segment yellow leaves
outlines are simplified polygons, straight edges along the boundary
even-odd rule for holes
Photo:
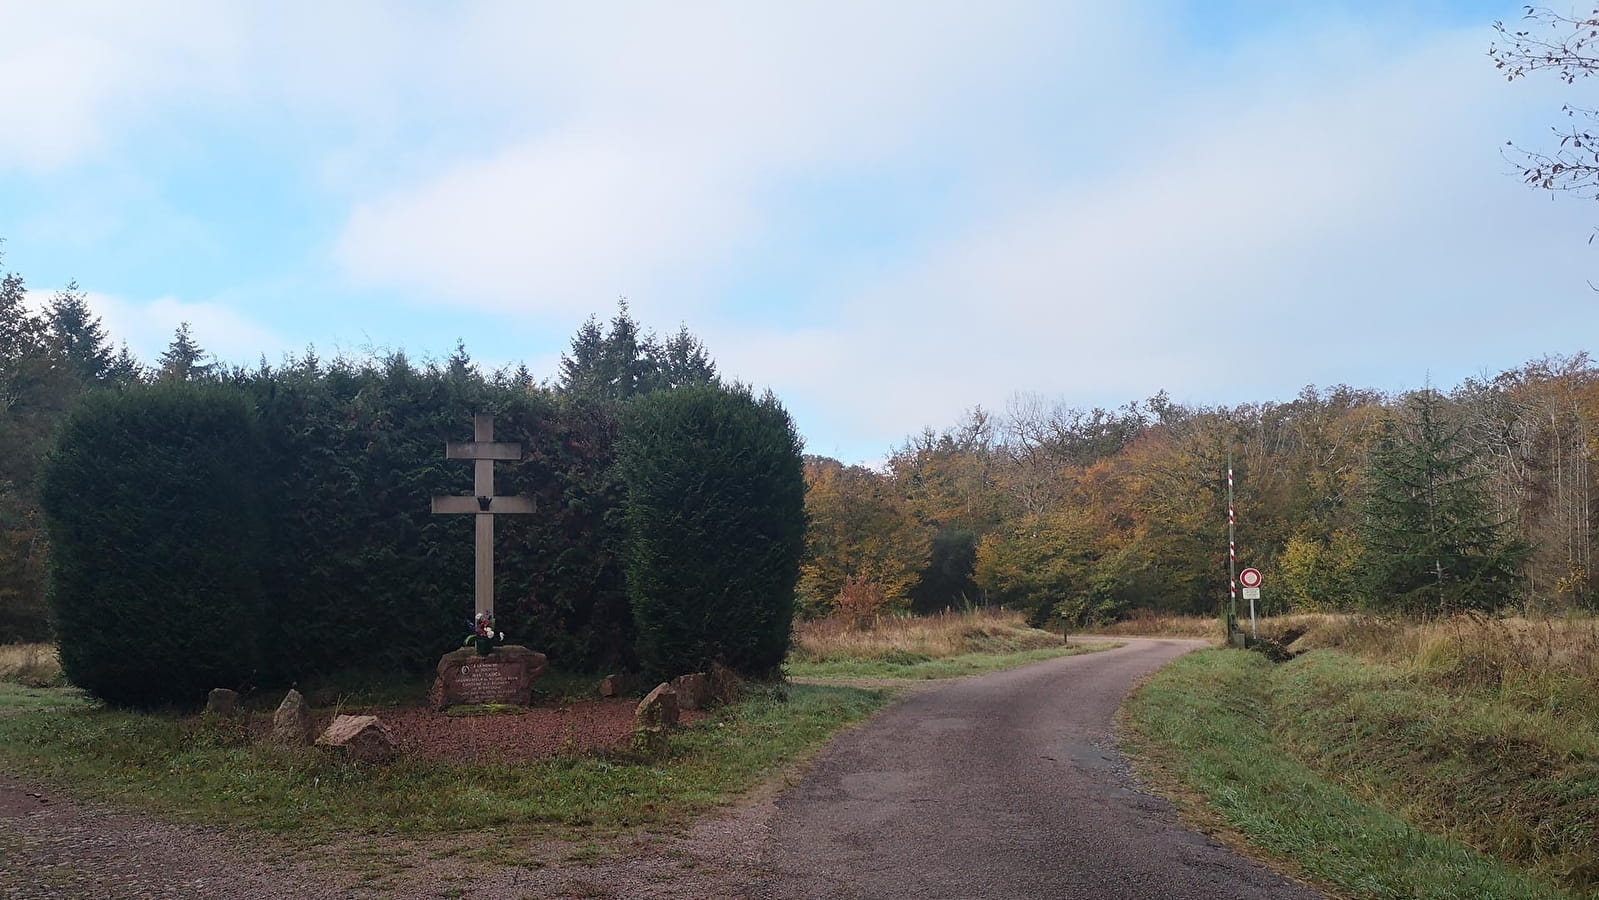
[[[887,478],[862,467],[846,467],[832,459],[811,458],[806,461],[808,531],[806,557],[802,565],[799,589],[801,613],[809,618],[828,615],[851,580],[872,584],[883,593],[883,604],[890,609],[908,606],[908,594],[929,561],[931,533],[910,514],[907,503]]]

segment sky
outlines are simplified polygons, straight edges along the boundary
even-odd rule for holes
[[[228,363],[275,362],[313,346],[322,357],[405,350],[414,359],[444,359],[459,340],[485,369],[519,361],[549,380],[578,325],[625,300],[644,327],[698,334],[725,375],[777,392],[814,453],[871,463],[924,427],[947,428],[974,406],[1000,411],[1023,394],[1075,407],[1114,406],[1166,390],[1175,401],[1207,405],[1290,399],[1307,383],[1401,390],[1492,374],[1542,356],[1596,349],[1599,206],[1523,186],[1504,154],[1505,142],[1547,147],[1562,104],[1599,106],[1599,89],[1540,76],[1508,84],[1487,58],[1494,20],[1519,18],[1519,4],[1409,0],[1326,2],[833,2],[776,3],[41,2],[0,1],[0,252],[42,297],[75,279],[114,339],[151,361],[186,321],[200,345]]]

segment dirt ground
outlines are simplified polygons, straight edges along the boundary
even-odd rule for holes
[[[353,836],[307,847],[270,835],[155,821],[146,816],[67,798],[59,792],[0,773],[0,896],[22,900],[45,898],[245,898],[313,900],[324,898],[482,898],[642,898],[646,900],[690,900],[742,896],[746,885],[759,878],[761,850],[775,809],[769,792],[679,833],[643,833],[584,843],[503,837],[492,832],[417,840],[380,836]]]
[[[416,840],[380,835],[353,835],[311,846],[287,836],[158,821],[138,813],[71,798],[66,792],[0,772],[0,897],[33,900],[37,898],[395,898],[657,898],[661,900],[737,896],[751,875],[772,809],[770,797],[758,797],[679,833],[632,833],[604,840],[579,843],[485,833]],[[406,753],[432,758],[520,761],[571,752],[600,752],[627,746],[638,698],[581,700],[506,714],[452,717],[424,708],[345,708],[340,713],[378,715]],[[270,715],[256,714],[248,727],[261,738],[271,731]],[[318,729],[324,728],[335,714],[324,709],[313,716]],[[696,722],[704,713],[683,711],[681,722]]]
[[[424,707],[345,708],[338,712],[351,715],[375,715],[392,731],[403,753],[434,759],[461,761],[497,760],[517,762],[565,753],[602,751],[626,747],[631,736],[638,698],[576,700],[549,706],[537,706],[515,713],[449,717]],[[263,739],[271,732],[271,717],[259,714],[252,718],[251,729],[257,739]],[[313,717],[318,731],[327,727],[335,713],[319,710]],[[680,722],[686,725],[702,720],[705,713],[685,710],[680,713]]]

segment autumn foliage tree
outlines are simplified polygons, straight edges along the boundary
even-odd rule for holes
[[[888,479],[864,467],[849,466],[821,457],[805,458],[806,506],[809,523],[799,586],[800,614],[812,618],[828,615],[845,602],[846,588],[851,585],[870,585],[880,596],[883,609],[908,610],[911,590],[929,565],[931,531],[910,515],[906,502]]]

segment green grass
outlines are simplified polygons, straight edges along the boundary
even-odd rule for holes
[[[1347,894],[1360,897],[1430,900],[1561,898],[1575,896],[1449,838],[1424,830],[1378,804],[1380,793],[1362,780],[1377,754],[1351,751],[1358,747],[1405,747],[1424,757],[1428,744],[1390,718],[1367,719],[1371,709],[1342,705],[1325,692],[1327,678],[1343,683],[1352,696],[1368,697],[1384,677],[1351,661],[1317,661],[1317,654],[1277,668],[1256,654],[1212,649],[1192,654],[1161,670],[1133,695],[1126,707],[1131,749],[1202,797],[1210,814],[1276,859]],[[1396,713],[1408,702],[1417,722],[1428,720],[1441,710],[1398,695],[1380,702]],[[1366,736],[1339,745],[1330,730],[1337,722]],[[1312,769],[1295,752],[1347,780],[1341,784]]]
[[[843,658],[797,661],[790,661],[785,667],[789,677],[813,679],[877,678],[915,680],[949,678],[995,671],[1040,661],[1108,649],[1120,645],[1109,641],[1103,643],[1064,645],[1013,652],[974,652],[939,658],[908,651],[889,651],[881,656],[870,658]]]
[[[77,689],[61,687],[37,687],[0,680],[0,714],[39,709],[84,706],[90,703]]]
[[[754,688],[749,698],[671,736],[668,757],[653,764],[621,757],[571,756],[518,764],[455,764],[406,759],[387,767],[363,767],[338,761],[311,748],[289,749],[242,742],[235,731],[201,726],[194,718],[83,707],[49,712],[27,711],[0,717],[0,764],[19,774],[46,779],[70,790],[185,821],[249,825],[311,839],[334,831],[419,834],[484,830],[581,835],[647,825],[673,826],[700,812],[730,802],[810,755],[838,730],[869,715],[888,701],[884,693],[839,687],[797,685],[784,688]]]

